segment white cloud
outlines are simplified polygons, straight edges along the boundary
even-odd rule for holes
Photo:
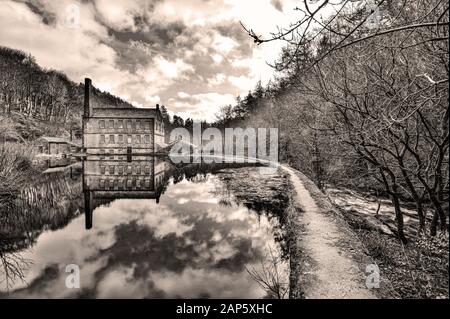
[[[128,30],[137,31],[134,19],[135,16],[147,16],[151,11],[152,1],[144,0],[122,1],[124,0],[95,0],[95,6],[102,19],[110,26],[118,30]]]
[[[271,42],[264,46],[254,48],[251,57],[243,59],[236,59],[232,61],[233,67],[248,70],[247,75],[238,77],[232,76],[228,77],[229,82],[241,90],[241,93],[245,92],[246,93],[255,87],[256,84],[260,79],[264,86],[273,77],[274,69],[266,62],[272,62],[277,59],[279,53],[281,48],[279,43],[275,43]]]
[[[219,54],[215,54],[211,55],[211,57],[216,64],[220,64],[223,60],[223,56]]]
[[[184,92],[179,92],[178,95],[178,97],[183,98],[189,98],[190,96],[190,95]]]
[[[237,41],[233,33],[220,32],[215,27],[219,24],[227,25],[241,21],[263,35],[275,29],[276,25],[285,25],[294,20],[297,13],[288,9],[293,7],[294,0],[283,0],[284,14],[276,10],[269,0],[219,0],[215,1],[185,0],[181,3],[177,0],[154,1],[142,0],[125,1],[119,0],[100,0],[79,2],[72,0],[49,1],[35,0],[38,5],[55,16],[55,22],[49,25],[44,24],[40,16],[32,12],[26,4],[10,0],[3,0],[0,12],[0,45],[22,50],[31,53],[42,67],[64,71],[74,82],[82,82],[84,77],[91,77],[95,86],[125,99],[136,105],[143,106],[165,103],[171,98],[175,98],[174,111],[181,112],[184,117],[204,118],[212,119],[219,106],[234,103],[234,95],[246,93],[260,78],[265,84],[271,78],[273,71],[266,63],[275,59],[280,51],[281,43],[275,42],[256,47],[248,37],[248,43]],[[67,7],[77,2],[81,13],[79,28],[67,28],[64,23],[67,17]],[[167,45],[171,32],[170,23],[180,23],[184,29]],[[152,28],[142,25],[136,26],[136,16],[143,17],[152,24]],[[126,39],[119,39],[117,35],[112,36],[105,24],[114,30],[127,31],[120,34]],[[181,103],[178,92],[184,92],[189,103]],[[248,51],[249,42],[254,46],[252,51]],[[162,29],[154,32],[154,26]],[[227,61],[232,61],[231,68]]]
[[[215,86],[223,84],[226,80],[226,76],[224,74],[220,73],[218,74],[217,74],[212,78],[208,80],[208,84],[211,86]]]
[[[236,41],[228,37],[225,37],[219,34],[216,34],[213,42],[212,45],[216,51],[221,52],[226,55],[226,54],[230,53],[233,49],[239,45]]]
[[[152,106],[158,103],[165,103],[163,102],[159,93],[170,88],[177,80],[188,78],[188,74],[194,72],[193,66],[184,62],[180,59],[176,59],[175,61],[170,61],[160,56],[157,57],[145,67],[139,67],[135,75],[129,77],[136,80],[130,81],[131,83],[127,84],[125,88],[144,96],[142,103],[148,104]]]
[[[125,72],[119,71],[115,67],[116,52],[106,44],[99,42],[104,33],[101,27],[97,26],[88,19],[83,19],[79,29],[66,28],[63,23],[57,23],[53,26],[44,25],[38,16],[34,14],[23,4],[12,2],[5,2],[0,11],[0,44],[6,46],[28,52],[35,56],[41,66],[66,72],[69,76],[77,82],[81,82],[83,77],[88,76],[93,78],[108,90],[112,90],[122,78],[127,76]],[[86,12],[86,18],[90,15],[87,7],[81,7],[81,12]],[[57,16],[58,21],[64,21],[63,16]],[[65,7],[60,3],[63,12]]]
[[[220,19],[215,18],[219,16],[219,12],[224,9],[223,1],[221,0],[212,1],[196,0],[183,0],[181,5],[180,0],[167,0],[156,3],[153,18],[158,21],[171,22],[180,20],[184,23],[189,26],[197,25],[202,26],[211,22],[218,22]]]
[[[231,94],[207,93],[191,95],[190,94],[189,101],[176,101],[170,104],[169,107],[172,111],[174,111],[179,115],[185,118],[190,117],[197,120],[204,119],[211,121],[215,119],[215,115],[219,111],[221,106],[235,103],[235,97]]]
[[[182,60],[181,59],[177,59],[174,61],[169,61],[162,57],[156,57],[154,61],[154,62],[156,66],[163,75],[170,78],[174,78],[179,76],[187,72],[194,72],[194,70],[193,66],[186,63]]]
[[[148,95],[150,96],[146,96],[145,99],[148,102],[152,105],[159,103],[161,101],[160,96],[156,95]]]
[[[230,76],[229,78],[228,76],[228,81],[241,90],[239,94],[246,94],[249,90],[253,89],[255,85],[255,81],[256,80],[251,77],[241,76],[238,77],[234,76]]]

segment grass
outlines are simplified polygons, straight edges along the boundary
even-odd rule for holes
[[[13,111],[10,115],[0,114],[0,141],[4,140],[15,141],[32,141],[42,136],[56,136],[68,138],[70,134],[68,128],[69,124],[64,124],[46,121],[27,116],[18,112]]]
[[[32,160],[34,156],[34,148],[28,143],[4,143],[0,145],[0,197],[14,196],[22,186],[24,186],[27,180],[28,175],[32,172]]]
[[[366,247],[369,253],[377,263],[381,272],[381,276],[387,276],[399,298],[408,299],[420,299],[425,298],[429,299],[444,298],[449,298],[449,239],[448,234],[442,234],[434,238],[428,237],[415,237],[409,236],[409,243],[405,246],[396,238],[390,235],[381,233],[366,223],[364,217],[343,213],[344,217],[360,238]]]
[[[13,140],[17,141],[22,140],[21,133],[17,130],[16,123],[13,119],[0,115],[0,141],[7,140]]]

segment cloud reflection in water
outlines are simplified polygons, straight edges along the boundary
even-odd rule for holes
[[[195,298],[203,297],[220,298],[261,298],[267,294],[247,273],[246,268],[257,266],[266,254],[268,245],[276,247],[273,236],[274,218],[269,222],[265,216],[233,203],[229,206],[219,205],[220,198],[212,193],[223,186],[217,176],[209,175],[205,181],[193,183],[185,180],[170,185],[158,205],[154,200],[142,199],[118,199],[108,205],[96,208],[94,212],[95,226],[89,231],[84,231],[84,216],[77,217],[63,229],[44,232],[38,239],[36,245],[24,254],[34,262],[25,279],[29,286],[19,282],[12,290],[11,297],[58,298]],[[66,289],[65,284],[65,267],[69,264],[80,265],[81,289]]]

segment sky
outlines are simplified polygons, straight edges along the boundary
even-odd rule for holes
[[[186,118],[212,121],[222,105],[234,104],[237,95],[244,95],[254,88],[258,80],[267,83],[273,75],[273,69],[265,62],[273,62],[279,54],[283,43],[275,42],[257,46],[241,27],[240,21],[263,36],[275,31],[277,26],[287,26],[298,19],[298,12],[293,10],[301,1],[297,0],[28,0],[0,0],[0,45],[22,50],[35,56],[38,64],[47,69],[54,69],[66,73],[70,79],[78,83],[88,76],[96,87],[120,97],[139,107],[154,107],[156,103],[165,105],[171,113]]]

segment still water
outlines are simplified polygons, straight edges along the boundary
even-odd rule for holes
[[[175,168],[162,160],[154,160],[149,172],[133,166],[127,176],[128,163],[115,163],[115,172],[110,162],[101,160],[71,165],[66,169],[41,176],[12,203],[18,218],[9,217],[0,232],[0,297],[5,298],[282,298],[288,296],[288,261],[282,252],[282,227],[280,219],[266,209],[253,210],[250,200],[237,199],[229,183],[236,172],[258,168],[225,168],[200,165],[186,169]],[[80,271],[80,288],[67,288],[67,265],[76,265]],[[146,177],[139,181],[141,175]]]

